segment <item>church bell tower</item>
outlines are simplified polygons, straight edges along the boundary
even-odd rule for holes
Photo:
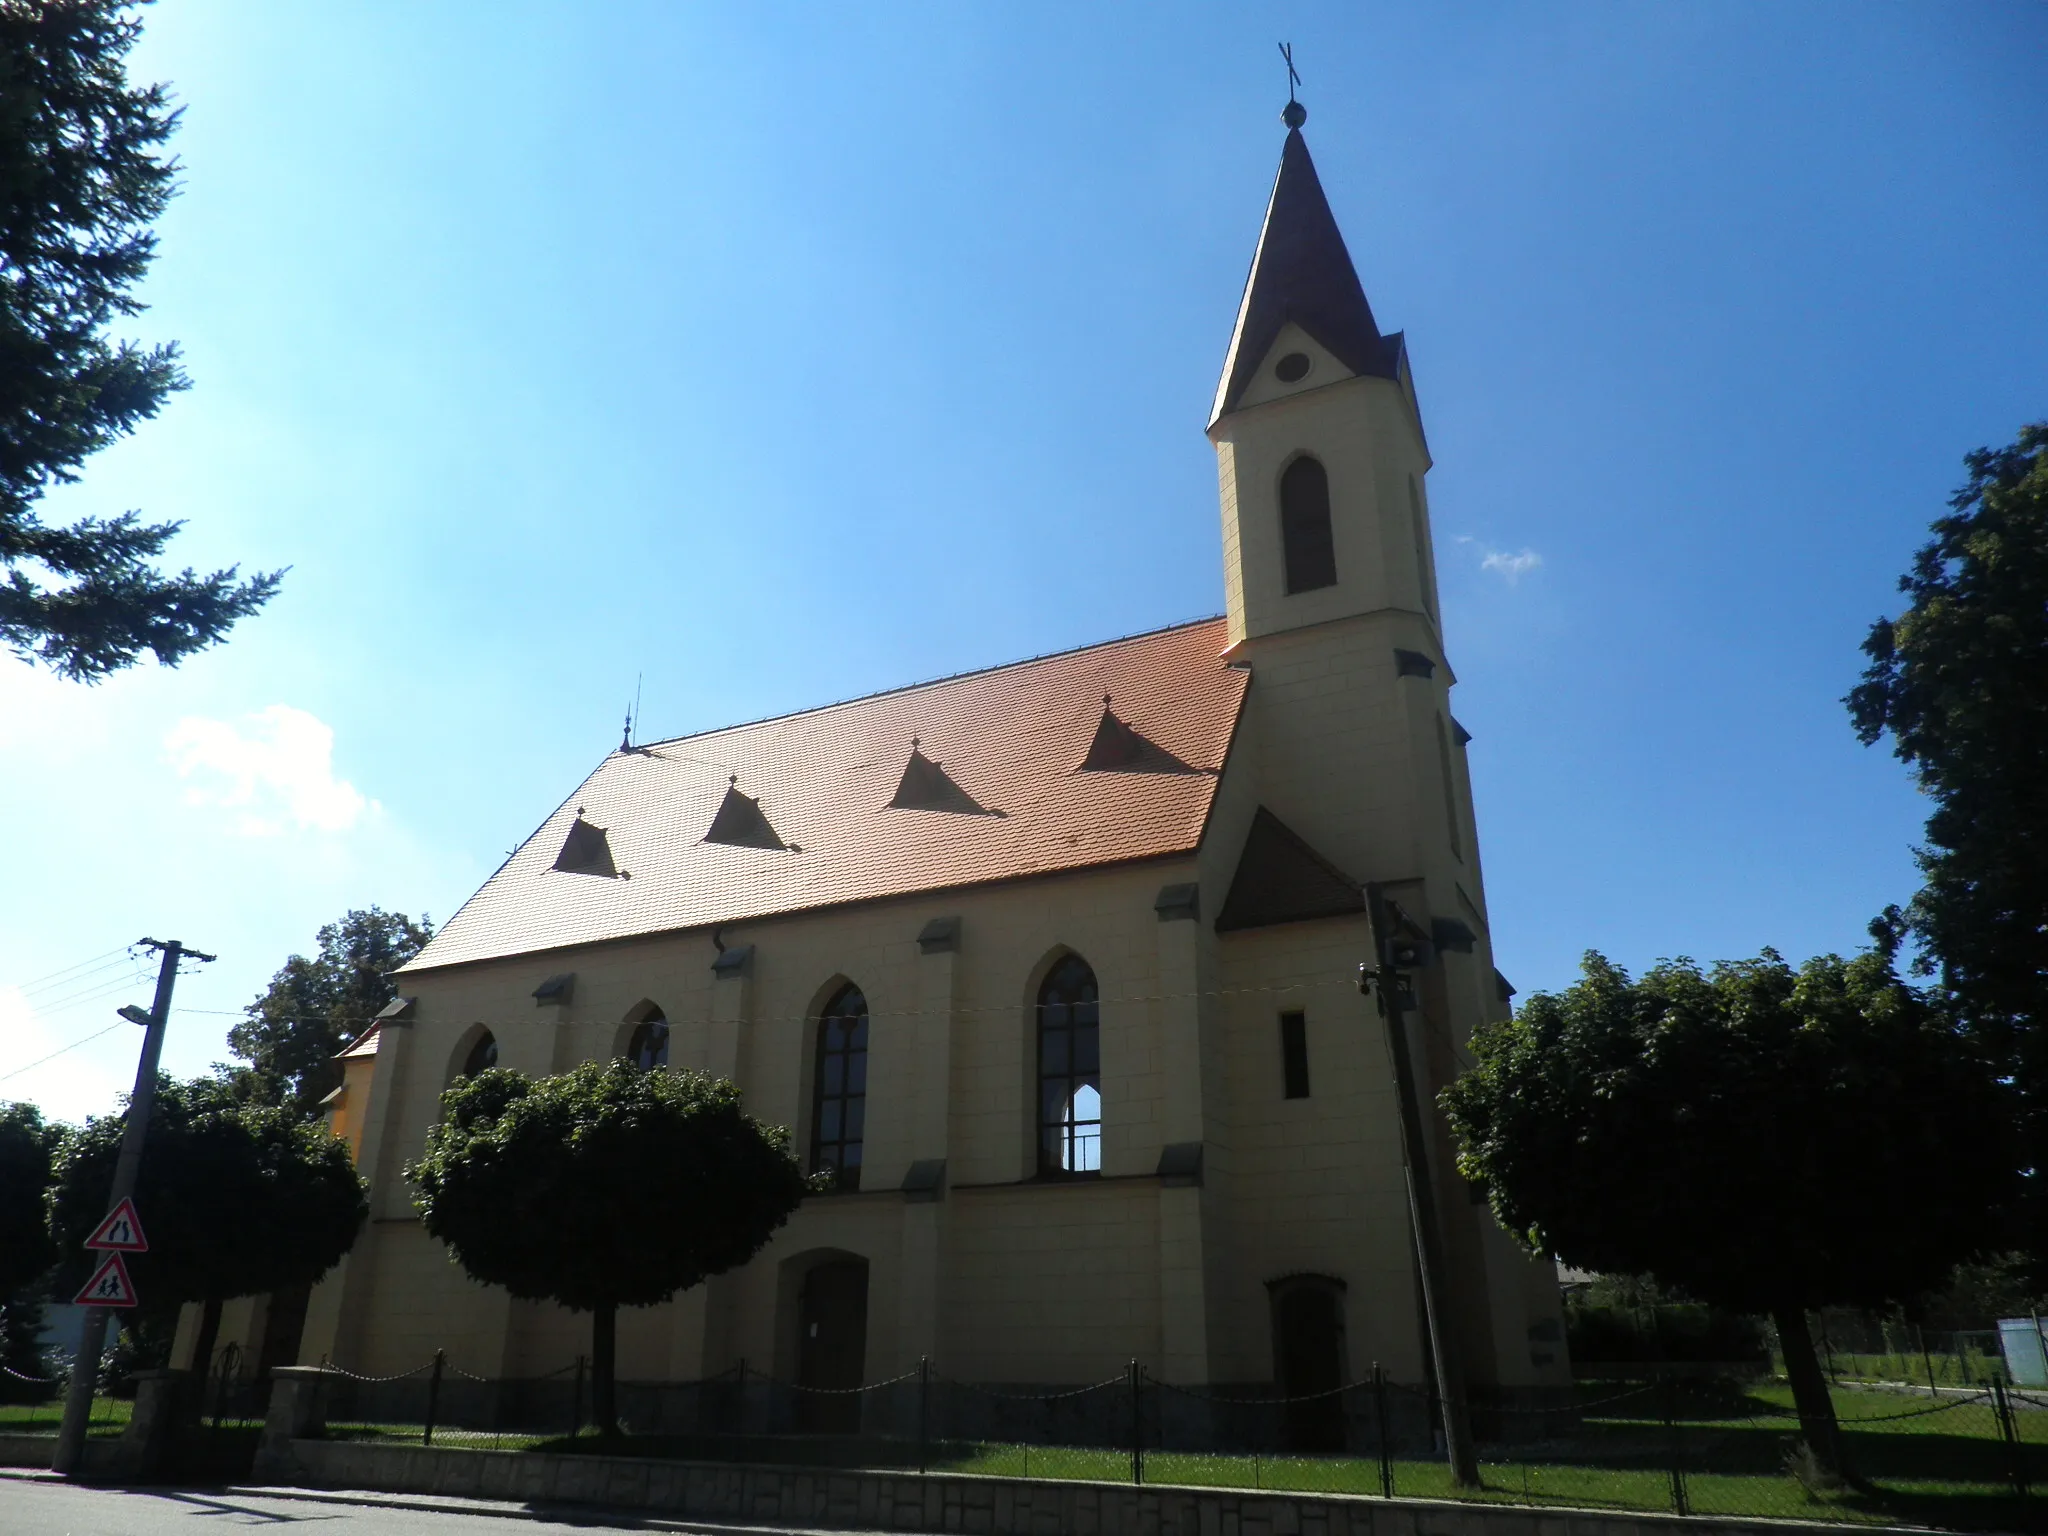
[[[1218,454],[1231,643],[1366,613],[1407,611],[1416,617],[1436,650],[1437,606],[1424,485],[1430,462],[1402,335],[1380,333],[1300,131],[1307,111],[1290,101],[1282,158],[1216,394],[1208,432]]]
[[[1375,888],[1402,931],[1427,939],[1432,957],[1413,969],[1416,1003],[1403,1020],[1422,1104],[1458,1074],[1458,1051],[1478,1027],[1507,1016],[1510,987],[1495,969],[1466,752],[1467,734],[1450,711],[1454,678],[1444,649],[1425,485],[1431,462],[1402,334],[1380,331],[1301,133],[1308,113],[1290,99],[1282,154],[1206,429],[1218,459],[1227,617],[1226,659],[1252,674],[1232,777],[1241,788],[1233,812],[1219,815],[1205,880],[1229,891],[1217,920],[1220,967],[1228,975],[1257,892],[1286,892],[1262,938],[1269,965],[1295,944],[1304,977],[1341,955],[1353,965],[1371,954],[1365,934],[1335,926],[1363,908],[1361,888]],[[1554,1273],[1527,1260],[1456,1177],[1450,1144],[1439,1123],[1428,1132],[1445,1266],[1449,1327],[1472,1379],[1519,1386],[1565,1382]],[[1336,1006],[1329,993],[1307,1004],[1307,1027]]]
[[[1459,1038],[1501,1009],[1492,967],[1463,729],[1451,714],[1452,675],[1442,638],[1426,489],[1431,462],[1402,335],[1379,329],[1303,138],[1306,109],[1290,100],[1280,164],[1234,325],[1207,432],[1218,459],[1229,660],[1250,667],[1261,803],[1350,879],[1401,888],[1401,907],[1459,946],[1444,968],[1446,1020]]]

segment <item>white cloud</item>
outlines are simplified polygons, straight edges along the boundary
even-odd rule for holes
[[[291,826],[304,831],[345,832],[367,813],[382,809],[345,780],[335,777],[332,762],[334,731],[309,712],[278,703],[245,717],[240,724],[190,715],[178,721],[165,739],[166,754],[181,777],[192,782],[185,795],[188,804],[240,809],[239,830],[249,836],[275,836]]]
[[[1543,562],[1541,555],[1527,547],[1517,552],[1510,552],[1494,549],[1487,549],[1481,561],[1482,569],[1499,573],[1512,584],[1518,581],[1522,575],[1541,566]]]
[[[1499,574],[1512,585],[1518,582],[1522,576],[1542,566],[1543,560],[1539,553],[1526,547],[1518,551],[1503,550],[1481,542],[1468,535],[1457,535],[1454,540],[1457,544],[1474,547],[1481,557],[1480,561],[1481,569]]]

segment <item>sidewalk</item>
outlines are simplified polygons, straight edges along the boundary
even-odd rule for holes
[[[441,1515],[466,1515],[589,1527],[684,1533],[688,1536],[881,1536],[885,1533],[752,1524],[710,1522],[635,1515],[628,1511],[584,1504],[528,1504],[494,1500],[356,1490],[330,1490],[264,1485],[229,1485],[208,1491],[238,1497]],[[66,1486],[67,1480],[49,1471],[0,1467],[0,1488],[11,1482]]]

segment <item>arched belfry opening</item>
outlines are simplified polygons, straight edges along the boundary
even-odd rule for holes
[[[1280,483],[1280,512],[1285,588],[1290,595],[1335,585],[1337,578],[1328,475],[1320,460],[1306,454],[1296,457],[1283,472]]]

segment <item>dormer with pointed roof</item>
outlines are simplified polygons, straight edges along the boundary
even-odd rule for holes
[[[1381,332],[1300,129],[1307,112],[1290,102],[1281,159],[1219,379],[1208,433],[1218,451],[1226,560],[1226,597],[1233,645],[1257,636],[1381,610],[1410,610],[1434,629],[1436,606],[1423,479],[1430,465],[1402,334]]]

